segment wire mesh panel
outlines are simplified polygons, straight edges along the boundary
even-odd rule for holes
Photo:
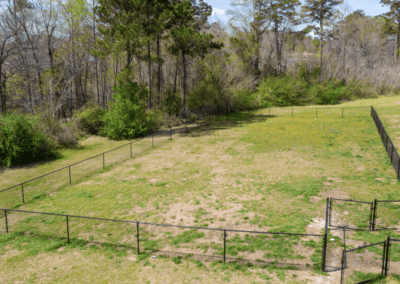
[[[69,184],[69,169],[65,168],[58,171],[35,180],[27,182],[23,184],[24,194],[25,203],[40,199],[51,193],[55,191],[60,187],[64,185]]]
[[[375,211],[374,230],[395,229],[400,228],[400,201],[377,200],[376,205]]]
[[[271,109],[270,107],[268,114],[270,114],[272,116],[286,117],[290,117],[292,116],[292,112],[294,111],[292,107],[272,107]]]
[[[372,107],[371,111],[371,115],[376,125],[379,134],[382,140],[384,146],[386,150],[392,165],[393,165],[397,178],[400,179],[400,157],[395,147],[385,129],[377,113],[373,107]]]
[[[279,234],[257,233],[227,230],[226,235],[226,262],[248,262],[264,264],[272,264],[276,266],[287,267],[285,269],[302,270],[316,266],[321,267],[322,261],[323,236],[313,235],[299,235]]]
[[[316,115],[319,118],[341,118],[344,113],[344,109],[342,108],[318,108]]]
[[[67,238],[67,234],[66,217],[58,215],[42,214],[27,212],[21,212],[15,211],[10,214],[7,210],[7,217],[8,229],[9,233],[14,232],[20,232],[41,237],[58,238]]]
[[[83,240],[91,243],[95,243],[104,245],[108,244],[124,246],[131,248],[137,248],[137,237],[136,222],[127,222],[111,221],[104,219],[92,219],[70,216],[69,217],[69,233],[71,241],[78,240]]]
[[[373,206],[373,202],[365,202],[361,201],[349,200],[330,198],[330,206],[329,225],[333,227],[341,227],[345,226],[357,230],[369,231],[371,225]]]
[[[130,158],[130,144],[117,148],[105,153],[105,166],[113,165],[114,164],[119,163],[129,158]]]
[[[389,274],[394,275],[400,275],[400,239],[394,239],[390,239],[389,253],[388,272],[388,276]]]
[[[363,117],[370,116],[371,114],[371,107],[369,106],[365,106],[367,107],[349,107],[343,108],[343,116],[344,118],[359,117]]]
[[[81,181],[83,179],[103,169],[103,155],[99,155],[78,163],[72,166],[71,167],[71,182],[73,183],[77,183]]]
[[[345,227],[339,227],[335,228],[328,228],[327,249],[325,267],[326,272],[336,271],[341,269],[341,265],[342,253],[344,249],[345,243]]]
[[[22,190],[21,185],[17,185],[17,186],[11,188],[0,192],[0,207],[3,208],[16,208],[23,204],[22,194]]]
[[[223,257],[223,231],[198,228],[194,228],[171,226],[164,226],[160,225],[139,223],[140,243],[140,252],[168,255],[190,255],[200,259],[205,258],[213,260],[221,260]]]
[[[385,242],[381,242],[379,243],[373,244],[350,250],[344,251],[342,259],[342,283],[346,284],[349,283],[357,283],[365,281],[370,280],[378,279],[382,277],[384,262]]]

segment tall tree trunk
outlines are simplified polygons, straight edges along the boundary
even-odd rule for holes
[[[151,88],[151,63],[150,56],[151,58],[150,47],[150,42],[148,45],[148,78],[148,109],[152,109],[152,105]]]
[[[320,77],[322,80],[322,56],[323,52],[322,48],[323,32],[323,22],[321,19],[320,24],[320,33],[321,31],[320,38],[320,57],[319,61],[320,73]]]
[[[157,83],[158,101],[158,106],[162,105],[161,104],[161,62],[158,62],[158,78]],[[156,43],[157,45],[157,57],[160,58],[160,38],[158,35]]]
[[[174,86],[173,93],[176,93],[177,82],[178,68],[178,60],[177,60],[175,65],[176,65],[175,69],[174,82]]]
[[[107,65],[106,59],[104,59],[104,79],[103,96],[103,100],[104,108],[106,108],[107,104],[107,93],[106,89],[107,89],[106,83]]]
[[[187,76],[186,71],[186,59],[185,54],[186,53],[182,52],[182,56],[183,80],[183,98],[182,102],[183,112],[183,116],[185,117],[187,116],[186,101],[186,82]]]
[[[278,25],[279,24],[275,23],[275,29],[274,27],[275,37],[276,53],[278,68],[278,75],[281,71],[281,60],[280,49],[278,37]]]

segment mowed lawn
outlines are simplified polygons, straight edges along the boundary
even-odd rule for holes
[[[264,109],[249,113],[245,112],[217,118],[211,124],[193,129],[188,133],[177,133],[172,140],[165,141],[154,148],[143,148],[145,154],[96,173],[78,183],[49,194],[42,195],[19,208],[25,210],[200,227],[261,231],[320,234],[324,232],[326,197],[332,197],[371,201],[375,199],[400,199],[399,184],[371,117],[332,118],[328,117],[268,117],[269,110]],[[64,240],[44,236],[24,236],[14,233],[0,235],[0,279],[5,283],[133,283],[212,283],[219,282],[248,283],[308,283],[338,283],[340,272],[325,274],[308,269],[302,270],[281,269],[273,266],[262,268],[180,258],[152,257],[146,254],[137,257],[134,248],[79,242],[77,238],[96,241],[101,236],[113,235],[123,243],[135,243],[127,228],[121,230],[102,224],[72,219],[69,225],[73,241],[68,246]],[[65,217],[43,220],[39,217],[15,213],[9,215],[11,231],[34,228],[66,237]],[[360,242],[383,241],[387,233],[352,233],[348,237]],[[384,105],[376,108],[385,123],[390,123],[390,116],[396,114],[395,97]],[[351,214],[343,215],[343,222],[356,224],[362,220],[364,214],[355,207]],[[2,177],[2,183],[12,184],[17,176],[6,171]],[[4,217],[0,222],[1,230],[5,232]],[[93,155],[100,151],[93,146]],[[366,100],[364,105],[374,104]],[[383,110],[393,113],[384,115]]]

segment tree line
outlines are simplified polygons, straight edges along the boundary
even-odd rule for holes
[[[390,8],[390,12],[374,17],[366,16],[361,10],[352,11],[339,0],[306,0],[304,6],[297,0],[236,0],[232,2],[233,9],[227,12],[232,33],[227,33],[227,27],[218,22],[211,23],[209,19],[213,8],[201,0],[68,0],[8,0],[0,9],[0,106],[3,114],[15,109],[22,112],[43,115],[49,125],[55,121],[71,116],[90,102],[106,110],[114,100],[114,87],[125,82],[135,82],[147,89],[146,108],[150,110],[161,109],[186,117],[191,111],[210,111],[225,112],[247,108],[259,98],[253,92],[265,78],[284,74],[294,76],[303,69],[317,72],[320,81],[331,79],[340,80],[344,83],[356,79],[365,84],[371,85],[376,93],[384,94],[398,87],[400,40],[400,2],[393,0],[380,0]],[[313,30],[316,40],[309,35]]]

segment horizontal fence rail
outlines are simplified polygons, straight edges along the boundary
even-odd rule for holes
[[[340,118],[363,117],[367,117],[371,115],[371,106],[362,106],[360,107],[323,107],[319,108],[299,107],[269,107],[267,110],[268,116],[298,117],[299,118]]]
[[[346,226],[347,229],[362,231],[395,230],[400,229],[400,200],[379,200],[375,199],[371,202],[345,199],[329,198],[329,216],[328,221],[329,227],[341,227]]]
[[[51,188],[52,193],[57,188],[77,182],[99,171],[103,170],[108,166],[124,161],[143,152],[139,144],[139,149],[132,149],[133,143],[152,137],[151,146],[154,147],[154,137],[161,136],[164,132],[165,138],[169,137],[172,140],[172,133],[171,128],[148,136],[137,139],[131,142],[91,157],[64,167],[4,189],[0,190],[0,205],[9,208],[15,208],[30,201],[39,198],[41,195],[50,193],[42,189],[38,190],[38,185],[43,183],[50,184],[46,186]],[[187,132],[187,125],[186,122],[184,131]]]
[[[375,123],[380,136],[384,146],[392,164],[397,176],[397,179],[400,180],[400,157],[394,145],[380,119],[375,109],[371,105],[371,115]]]
[[[196,227],[112,219],[63,214],[41,212],[12,209],[0,209],[4,213],[0,217],[0,225],[5,233],[18,232],[44,236],[62,238],[68,243],[81,241],[119,245],[134,248],[137,253],[151,253],[155,255],[191,255],[201,259],[210,258],[227,262],[269,264],[295,270],[304,269],[313,269],[323,267],[324,240],[325,235],[253,231],[213,228]],[[8,216],[9,212],[13,212],[12,217]]]

